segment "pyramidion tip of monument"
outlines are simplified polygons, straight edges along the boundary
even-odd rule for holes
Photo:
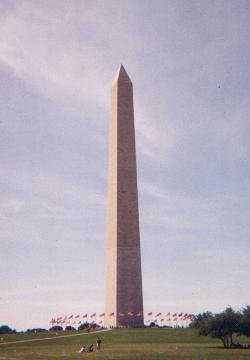
[[[123,65],[121,63],[120,65],[117,72],[114,80],[113,83],[116,82],[124,81],[131,82],[131,81]]]

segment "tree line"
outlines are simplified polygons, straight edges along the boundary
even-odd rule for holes
[[[224,348],[239,348],[243,346],[238,342],[236,342],[236,336],[238,341],[239,336],[250,336],[250,306],[247,306],[241,310],[236,311],[230,307],[226,308],[223,312],[215,314],[208,312],[204,312],[195,316],[193,321],[191,322],[190,327],[198,329],[201,336],[211,336],[212,338],[216,338],[222,341]]]
[[[53,326],[48,329],[42,328],[30,328],[25,331],[22,331],[23,334],[23,332],[30,333],[35,333],[53,331],[51,332],[56,331],[56,332],[61,331],[74,331],[79,330],[94,329],[99,328],[101,327],[97,324],[95,323],[90,323],[86,322],[77,327],[77,330],[75,327],[71,326],[66,326],[66,328],[64,330],[62,326]],[[0,325],[0,334],[15,334],[18,332],[14,329],[13,329],[6,325]]]

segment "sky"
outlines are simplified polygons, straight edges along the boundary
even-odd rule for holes
[[[51,317],[104,311],[106,254],[108,163],[108,137],[111,83],[120,64],[124,65],[133,83],[134,94],[144,304],[145,311],[180,312],[220,311],[229,305],[239,309],[249,304],[250,290],[249,234],[250,150],[249,134],[250,130],[250,74],[249,69],[250,47],[250,4],[248,0],[189,1],[109,0],[55,0],[25,1],[1,0],[0,5],[0,220],[0,323],[19,329],[31,327],[48,327]]]

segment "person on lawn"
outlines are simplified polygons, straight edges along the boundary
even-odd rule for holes
[[[85,352],[86,350],[86,349],[85,345],[82,345],[81,350],[80,348],[79,353]]]
[[[101,344],[102,342],[100,338],[98,337],[97,336],[96,343],[96,349],[98,353],[101,349]]]

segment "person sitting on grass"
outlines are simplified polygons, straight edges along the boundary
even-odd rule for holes
[[[83,344],[81,348],[78,352],[81,353],[86,351],[86,349],[85,344],[84,346]]]
[[[94,351],[93,347],[94,349],[94,345],[92,344],[89,346],[82,345],[81,349],[78,351],[79,353],[86,352],[93,352]]]
[[[93,352],[94,350],[93,349],[94,345],[92,344],[88,347],[87,347],[85,351],[88,352]]]

